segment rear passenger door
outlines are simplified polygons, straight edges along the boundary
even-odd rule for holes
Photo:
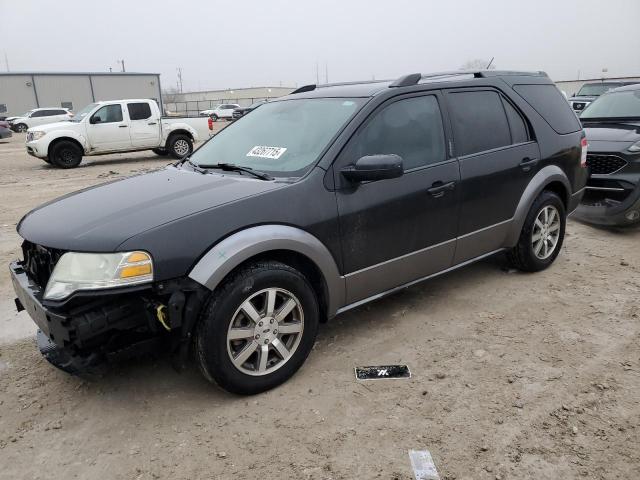
[[[453,257],[458,217],[458,192],[459,170],[457,162],[447,154],[445,121],[441,107],[441,96],[436,93],[410,96],[388,101],[374,111],[352,137],[334,164],[337,187],[336,191],[347,292],[347,303],[353,303],[450,267]],[[342,168],[354,164],[360,157],[376,154],[397,154],[403,158],[404,173],[400,178],[351,184],[339,173]]]
[[[152,111],[148,102],[131,102],[127,104],[127,109],[130,122],[130,133],[132,146],[135,148],[148,147],[157,147],[160,142],[160,125],[159,119],[153,116]]]
[[[447,91],[446,96],[453,132],[453,149],[459,161],[461,178],[459,235],[454,264],[460,263],[500,248],[505,240],[518,203],[529,182],[536,172],[540,157],[538,145],[533,139],[531,129],[522,113],[498,90],[488,89],[464,89]]]

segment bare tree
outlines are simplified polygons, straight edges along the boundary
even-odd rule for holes
[[[164,89],[163,88],[162,96],[163,94],[163,99],[165,103],[174,103],[176,100],[177,96],[179,93],[177,87],[168,87]]]
[[[472,59],[464,63],[460,68],[462,70],[479,70],[494,69],[496,68],[492,61],[488,60],[480,59]]]

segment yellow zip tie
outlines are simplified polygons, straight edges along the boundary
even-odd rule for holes
[[[156,311],[157,317],[159,321],[167,331],[170,331],[171,329],[167,323],[166,320],[165,305],[160,304],[157,308]]]

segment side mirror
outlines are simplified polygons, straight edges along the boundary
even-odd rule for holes
[[[97,124],[102,122],[102,120],[100,116],[95,116],[95,115],[90,118],[90,123],[93,124]]]
[[[403,175],[403,161],[400,156],[393,154],[383,154],[379,155],[364,156],[357,160],[355,164],[346,167],[341,170],[342,175],[347,179],[353,182],[374,181],[379,180],[396,178]]]

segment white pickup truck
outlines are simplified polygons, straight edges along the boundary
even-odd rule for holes
[[[93,103],[81,110],[70,120],[31,128],[27,131],[26,148],[29,154],[61,168],[73,168],[78,166],[84,156],[145,150],[150,150],[159,155],[170,155],[176,158],[182,158],[191,154],[195,142],[208,139],[213,133],[211,122],[204,118],[174,118],[162,117],[155,101],[147,99],[129,99],[114,101],[104,101]]]

